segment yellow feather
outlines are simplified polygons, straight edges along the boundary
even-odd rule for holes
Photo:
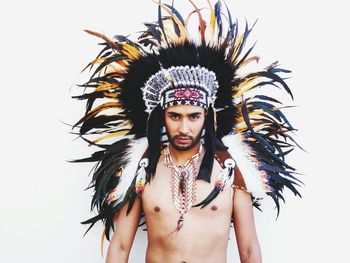
[[[90,62],[90,64],[94,65],[95,64],[99,64],[103,62],[106,58],[105,57],[101,58],[103,57],[99,58],[97,58]]]
[[[129,59],[133,59],[134,60],[138,58],[141,54],[141,52],[137,50],[137,49],[132,46],[128,44],[121,44],[122,48],[121,52],[125,55],[128,56]]]
[[[111,83],[104,83],[102,84],[101,84],[97,87],[96,87],[95,91],[98,91],[109,90],[113,88],[116,88],[116,85]]]
[[[174,28],[173,24],[174,22],[170,19],[168,19],[163,21],[164,30],[166,33],[167,38],[170,43],[172,43],[181,44],[183,41],[184,40],[180,38],[180,41],[178,36],[173,29]]]
[[[235,87],[235,90],[238,92],[232,97],[234,98],[238,98],[242,96],[244,94],[253,88],[257,80],[255,79],[257,78],[251,78],[253,79],[249,79],[241,83],[239,86]]]
[[[241,123],[243,124],[237,125],[235,127],[235,132],[244,132],[248,130],[247,124],[246,126],[245,123]],[[263,128],[263,126],[262,128],[260,124],[260,126],[256,126],[252,125],[254,132],[257,132]]]
[[[257,140],[254,138],[251,137],[247,138],[247,141],[255,142]]]
[[[272,108],[272,110],[279,110],[287,108],[296,107],[294,106],[289,106],[285,105],[287,106],[278,106],[280,107],[277,106]]]
[[[90,114],[96,111],[100,112],[101,111],[106,109],[115,108],[119,108],[121,104],[117,102],[109,102],[102,104],[96,107],[90,112],[88,113]]]
[[[84,116],[84,121],[85,121],[100,113],[101,111],[113,108],[119,109],[121,105],[121,103],[119,102],[109,102],[98,106],[93,109],[88,113]]]
[[[103,94],[104,98],[109,98],[114,99],[118,98],[118,95],[116,93],[112,92],[104,92]]]
[[[182,23],[177,17],[178,16],[174,15],[172,11],[162,3],[159,1],[153,1],[160,6],[173,18],[177,25],[180,31],[180,36],[178,41],[181,42],[185,41],[186,39],[190,39],[189,35],[187,31],[187,30]]]
[[[253,129],[255,132],[259,132],[260,131],[264,128],[268,126],[269,125],[264,124],[260,124],[258,125],[253,127]]]
[[[232,63],[233,62],[237,59],[238,55],[238,50],[239,52],[240,47],[242,44],[244,38],[244,34],[241,34],[238,38],[236,43],[235,46],[236,47],[234,53],[231,58]]]
[[[108,73],[116,73],[123,74],[125,73],[125,69],[124,68],[120,68],[120,63],[115,62],[113,63],[117,63],[117,64],[119,67],[114,66],[113,64],[109,64],[99,70],[97,73],[104,72],[106,69],[107,67]],[[90,62],[91,65],[100,64],[106,59],[104,58],[99,58],[101,59],[97,59],[92,62]],[[126,55],[125,53],[124,55]]]
[[[125,70],[128,66],[130,64],[126,61],[124,60],[119,60],[114,63],[116,63],[120,66],[125,68]]]
[[[106,228],[104,228],[103,232],[102,230],[101,243],[101,254],[103,258],[104,254],[103,256],[104,253],[103,248],[104,248],[103,244],[104,246],[105,236]]]
[[[93,141],[95,143],[108,138],[122,136],[126,135],[132,127],[132,125],[129,120],[125,120],[127,121],[124,121],[118,125],[114,127],[113,128],[114,132],[111,132],[107,134],[104,136],[98,138]],[[116,114],[124,117],[126,115],[124,114]]]
[[[234,129],[236,133],[237,132],[238,134],[238,132],[240,133],[246,131],[248,127],[247,126],[243,121],[242,123],[236,124]]]
[[[210,24],[212,32],[212,39],[214,40],[215,27],[216,23],[215,13],[213,8],[209,0],[207,0],[210,11]]]
[[[258,116],[264,113],[265,112],[261,109],[257,110],[253,110],[255,111],[249,113],[249,116]]]
[[[123,130],[114,132],[98,138],[93,141],[95,143],[96,143],[105,139],[113,137],[117,137],[126,135],[129,131],[129,129],[127,130]]]
[[[125,70],[115,66],[111,64],[109,65],[108,66],[108,71],[109,69],[108,73],[112,73],[125,74]],[[118,65],[119,67],[119,64]]]

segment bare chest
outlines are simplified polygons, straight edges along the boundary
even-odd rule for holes
[[[172,189],[172,169],[162,165],[158,165],[156,173],[154,177],[149,184],[146,184],[142,197],[142,203],[146,218],[152,219],[156,219],[160,221],[169,221],[178,220],[179,212],[174,203],[174,195]],[[220,165],[215,161],[210,183],[202,180],[195,180],[193,192],[195,196],[192,206],[186,214],[186,217],[193,217],[193,219],[210,220],[215,220],[216,217],[230,217],[232,212],[232,188],[228,186],[207,206],[203,208],[193,206],[199,203],[207,197],[213,189],[219,173],[221,169]]]

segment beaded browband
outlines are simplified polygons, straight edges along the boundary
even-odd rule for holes
[[[184,66],[174,66],[167,69],[162,69],[155,74],[151,76],[142,88],[143,97],[146,107],[145,111],[149,113],[160,103],[163,109],[165,109],[170,106],[181,105],[191,105],[200,106],[208,110],[209,104],[214,104],[216,97],[215,95],[219,86],[214,72],[210,71],[206,68],[198,66],[194,67]]]

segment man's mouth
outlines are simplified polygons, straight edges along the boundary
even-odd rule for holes
[[[187,144],[192,142],[190,141],[192,141],[190,137],[186,136],[179,136],[175,137],[175,139],[176,143],[181,144]]]

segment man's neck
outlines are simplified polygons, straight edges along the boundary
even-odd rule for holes
[[[170,144],[169,145],[169,150],[173,161],[175,165],[179,166],[180,165],[184,165],[188,159],[189,159],[199,151],[200,143],[199,141],[197,144],[190,149],[184,151],[178,150],[175,148]]]

